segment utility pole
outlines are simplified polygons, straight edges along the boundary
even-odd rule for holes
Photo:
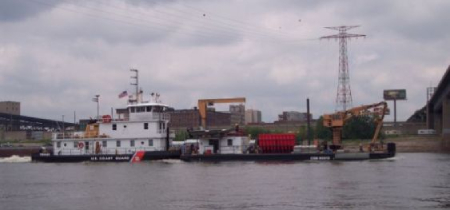
[[[92,101],[97,103],[97,117],[96,118],[98,122],[99,118],[99,99],[100,95],[95,95],[95,98],[92,99]]]
[[[307,131],[308,145],[311,145],[311,135],[310,120],[311,120],[310,117],[311,119],[310,114],[310,107],[309,98],[307,98]]]
[[[336,27],[325,27],[325,28],[339,31],[339,33],[334,35],[326,36],[321,37],[320,39],[335,39],[335,40],[339,39],[339,67],[338,84],[336,100],[336,109],[337,111],[341,110],[344,111],[348,108],[352,106],[352,99],[350,85],[350,81],[348,65],[347,46],[347,39],[362,37],[364,37],[367,35],[357,34],[348,34],[346,31],[360,26],[338,26]]]
[[[63,130],[62,128],[63,132],[63,139],[65,139],[65,128],[64,115],[62,115],[62,124]]]
[[[138,83],[139,85],[138,70],[136,69],[130,69],[130,71],[135,72],[135,76],[131,76],[132,79],[135,79],[135,83],[130,83],[130,84],[135,86],[136,90],[136,103],[140,102],[139,101],[139,87]]]

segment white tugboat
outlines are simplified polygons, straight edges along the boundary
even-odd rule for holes
[[[169,127],[170,116],[168,112],[174,109],[159,101],[159,94],[151,93],[152,97],[151,101],[143,101],[143,91],[136,91],[136,96],[130,97],[127,108],[117,110],[117,118],[113,119],[110,115],[103,115],[101,119],[97,120],[92,120],[86,127],[85,132],[64,132],[54,133],[52,138],[53,148],[53,152],[51,153],[45,151],[32,155],[32,161],[53,162],[75,162],[90,161],[113,162],[137,162],[143,160],[152,160],[172,158],[179,158],[180,154],[180,150],[172,150],[170,146],[174,137],[174,133],[170,132]],[[135,69],[136,75],[136,90],[138,90],[138,73]],[[127,95],[126,90],[118,97]]]

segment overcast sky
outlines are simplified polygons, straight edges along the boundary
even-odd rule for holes
[[[325,113],[334,112],[338,78],[338,66],[339,50],[338,41],[318,39],[338,32],[323,27],[346,25],[361,25],[348,33],[365,34],[366,38],[353,39],[348,42],[348,55],[353,106],[381,102],[383,89],[407,89],[407,100],[397,102],[398,120],[405,120],[416,110],[424,106],[426,99],[426,87],[437,85],[450,63],[450,1],[425,0],[369,1],[225,0],[221,1],[207,0],[126,1],[116,0],[64,1],[42,0],[0,0],[0,100],[20,101],[23,115],[54,119],[61,119],[62,114],[71,121],[75,110],[78,119],[96,116],[96,104],[91,100],[96,94],[100,94],[100,109],[103,114],[110,113],[111,107],[120,108],[126,106],[126,99],[119,99],[118,94],[125,90],[132,92],[130,67],[140,70],[140,85],[146,93],[159,92],[163,102],[180,110],[195,107],[198,99],[204,98],[247,97],[246,107],[261,110],[264,122],[273,122],[282,111],[297,111],[306,112],[306,98],[310,98],[314,119]],[[226,110],[227,106],[219,106],[219,110]],[[393,120],[392,114],[386,120]]]

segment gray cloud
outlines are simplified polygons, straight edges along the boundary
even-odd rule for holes
[[[34,3],[30,3],[30,1],[20,0],[2,0],[0,3],[0,22],[16,22],[20,21],[24,19],[33,17],[41,13],[46,12],[54,6],[58,4],[58,2],[45,1],[45,5],[41,5]]]
[[[333,40],[310,40],[337,32],[322,28],[326,26],[361,24],[360,28],[354,29],[348,32],[366,34],[367,38],[350,41],[348,46],[353,105],[373,103],[382,100],[382,90],[393,88],[406,88],[409,100],[399,103],[398,118],[403,120],[425,104],[425,89],[430,83],[436,85],[449,63],[450,40],[446,26],[450,23],[449,17],[445,13],[450,7],[445,1],[345,1],[122,1],[66,1],[43,4],[30,1],[2,1],[0,15],[0,100],[21,100],[24,114],[40,117],[59,119],[62,115],[71,116],[75,110],[78,116],[84,118],[95,115],[95,104],[90,101],[95,94],[101,94],[101,111],[109,114],[111,107],[123,107],[126,101],[117,99],[118,92],[133,89],[129,86],[130,68],[139,68],[142,87],[149,93],[153,91],[161,92],[163,101],[178,108],[190,108],[195,106],[198,98],[247,96],[247,107],[263,110],[264,121],[274,121],[279,113],[289,110],[306,111],[305,99],[309,97],[313,105],[312,110],[315,117],[334,110],[337,83],[338,63],[338,43]]]

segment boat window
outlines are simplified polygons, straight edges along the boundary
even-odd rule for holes
[[[89,150],[89,142],[85,142],[85,150]]]
[[[61,146],[61,142],[57,142],[57,148],[60,148]]]
[[[145,107],[136,107],[136,111],[139,112],[145,112]]]
[[[112,124],[112,130],[117,130],[117,124]]]
[[[165,123],[164,122],[160,122],[159,127],[160,130],[164,130],[165,128]]]
[[[107,141],[102,141],[102,147],[107,147]]]
[[[146,109],[147,112],[151,112],[152,108],[151,106],[147,106]]]
[[[135,113],[135,107],[130,107],[130,111],[131,113]]]
[[[159,106],[154,106],[153,109],[154,112],[161,112],[162,108]]]
[[[78,141],[75,141],[73,145],[75,147],[73,148],[78,148]]]
[[[135,146],[135,140],[130,140],[130,146],[133,147]]]
[[[67,145],[65,142],[63,146],[66,147]]]
[[[147,130],[148,130],[148,123],[144,123],[144,129]]]
[[[234,145],[233,144],[233,140],[232,139],[228,139],[227,141],[227,145],[230,146]]]
[[[121,141],[116,141],[116,147],[121,147]]]
[[[149,146],[153,146],[153,140],[151,139],[148,140]]]

